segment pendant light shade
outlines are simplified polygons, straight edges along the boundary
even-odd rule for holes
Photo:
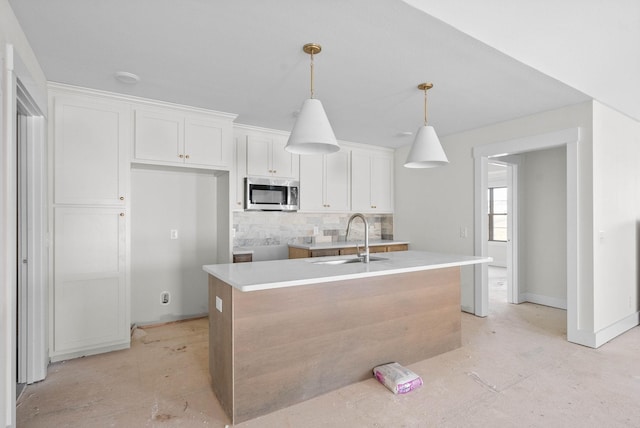
[[[314,54],[321,52],[321,45],[310,43],[303,46],[303,51],[311,56],[311,97],[304,102],[291,133],[285,148],[289,152],[302,155],[323,154],[335,152],[339,150],[339,146],[321,102],[314,98]]]
[[[441,166],[447,164],[448,160],[441,145],[434,128],[431,126],[423,125],[418,130],[406,162],[404,166],[408,168],[427,168]]]
[[[303,155],[307,154],[325,154],[338,151],[339,147],[332,129],[322,105],[321,100],[310,98],[303,102],[301,110],[285,148],[290,152]]]
[[[424,125],[419,128],[405,164],[404,167],[411,168],[430,168],[445,165],[449,162],[433,126],[427,126],[427,90],[434,86],[430,83],[423,83],[418,86],[418,89],[423,90],[425,95],[424,102]]]

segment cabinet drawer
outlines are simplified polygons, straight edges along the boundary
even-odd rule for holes
[[[239,263],[252,262],[252,254],[234,254],[233,257],[233,263]]]
[[[408,244],[393,244],[395,245],[390,245],[387,247],[387,251],[407,251],[408,249]]]
[[[312,250],[311,253],[311,257],[336,256],[340,255],[340,250],[338,249],[320,249],[318,250]]]
[[[347,248],[344,248],[340,250],[340,255],[352,255],[357,254],[357,248],[355,247],[351,247]]]

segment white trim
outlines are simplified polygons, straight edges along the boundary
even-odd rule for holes
[[[475,171],[474,186],[475,190],[474,216],[475,232],[475,256],[487,256],[486,237],[487,233],[483,225],[486,219],[487,208],[486,206],[487,170],[488,158],[493,157],[516,154],[566,145],[567,150],[567,337],[569,341],[589,346],[589,335],[579,331],[578,326],[579,314],[577,309],[578,295],[578,271],[577,267],[578,237],[578,154],[578,143],[580,139],[580,128],[576,127],[548,133],[505,141],[474,147],[473,152]],[[488,312],[488,286],[487,270],[485,265],[477,265],[475,269],[474,286],[474,313],[479,316],[486,316]]]
[[[565,299],[555,298],[526,292],[519,295],[520,303],[527,302],[556,308],[566,310],[567,308],[567,300]]]
[[[0,406],[1,426],[13,426],[15,422],[16,384],[16,315],[17,247],[17,232],[16,228],[17,214],[17,168],[16,161],[17,157],[16,126],[15,76],[13,72],[13,45],[8,43],[4,45],[2,69],[0,67],[1,103],[0,110],[1,134],[0,201],[0,326],[0,384],[2,389]]]
[[[636,312],[596,332],[594,336],[594,348],[600,347],[600,346],[640,324],[640,312]]]
[[[27,301],[27,383],[33,383],[42,380],[46,377],[48,362],[48,254],[47,231],[48,220],[47,195],[47,161],[46,138],[46,119],[41,116],[31,116],[26,119],[30,134],[28,142],[32,150],[28,150],[27,164],[29,207],[28,222],[30,230],[28,248],[28,283],[29,295]]]
[[[58,90],[68,94],[74,93],[78,95],[91,96],[102,98],[107,97],[111,99],[148,106],[174,109],[190,113],[200,113],[208,115],[215,115],[222,119],[227,119],[232,121],[236,119],[238,115],[230,113],[184,105],[138,97],[134,96],[87,88],[71,85],[53,82],[49,82],[48,85],[49,90]]]

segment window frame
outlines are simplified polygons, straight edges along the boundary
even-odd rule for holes
[[[488,242],[507,242],[508,238],[503,239],[494,239],[494,217],[503,217],[507,218],[508,214],[508,211],[504,213],[494,213],[494,189],[507,189],[507,186],[496,186],[492,187],[488,187]]]

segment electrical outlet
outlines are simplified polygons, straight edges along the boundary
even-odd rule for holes
[[[319,234],[319,230],[318,226],[314,226],[313,231],[313,235],[317,235]]]
[[[220,312],[222,313],[222,299],[220,297],[216,296],[216,309]]]
[[[170,302],[170,294],[168,291],[165,291],[161,292],[161,304],[164,305],[168,305]]]
[[[170,230],[170,239],[174,240],[177,239],[178,239],[178,230]]]

